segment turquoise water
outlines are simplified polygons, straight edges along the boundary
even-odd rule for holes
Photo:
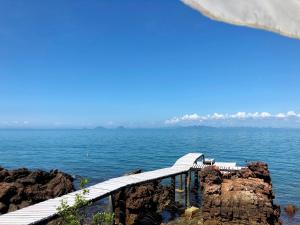
[[[103,129],[95,130],[0,130],[0,165],[7,168],[27,167],[34,169],[43,169],[48,170],[57,168],[73,175],[88,177],[93,184],[105,179],[121,175],[125,172],[139,168],[150,170],[172,165],[176,159],[188,152],[201,152],[209,157],[213,157],[218,161],[235,161],[242,166],[247,161],[262,160],[269,164],[277,202],[282,206],[289,203],[300,206],[300,129],[267,129],[245,128],[180,128],[175,129],[117,129],[107,130]],[[286,224],[293,224],[300,223],[300,214],[292,218],[287,218],[283,215]]]

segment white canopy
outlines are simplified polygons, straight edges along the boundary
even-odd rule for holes
[[[300,38],[300,0],[181,0],[186,4],[199,11],[203,14],[213,19],[237,25],[243,25],[267,30],[282,34],[283,35],[296,38]]]

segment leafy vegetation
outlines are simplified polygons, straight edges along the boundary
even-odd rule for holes
[[[106,212],[97,212],[96,214],[92,215],[92,220],[89,224],[84,222],[86,217],[87,217],[87,207],[91,205],[92,204],[88,202],[85,197],[89,192],[89,190],[83,188],[87,185],[88,179],[85,178],[81,180],[80,184],[80,188],[82,192],[78,194],[76,194],[75,198],[75,202],[73,206],[69,206],[67,201],[66,200],[62,200],[60,205],[57,209],[61,218],[61,223],[60,221],[59,225],[88,225],[86,224],[95,225],[112,225],[114,221],[114,213]]]

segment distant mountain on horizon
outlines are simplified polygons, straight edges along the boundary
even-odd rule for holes
[[[107,128],[102,126],[98,126],[92,129],[97,130],[105,130],[109,128]]]
[[[98,126],[94,127],[58,127],[60,128],[54,127],[0,127],[0,130],[100,130],[124,130],[145,129],[219,129],[230,128],[234,129],[238,128],[243,129],[300,129],[300,127],[281,126],[275,127],[277,126],[223,126],[203,125],[178,125],[174,126],[170,126],[152,127],[127,127],[123,126],[111,127]]]
[[[100,130],[115,129],[131,129],[124,126],[113,127],[109,128],[101,126],[98,126],[92,129],[96,130]]]

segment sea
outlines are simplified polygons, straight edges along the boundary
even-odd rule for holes
[[[111,129],[100,128],[96,129],[30,129],[26,130],[16,129],[0,129],[0,166],[10,169],[24,167],[32,169],[41,169],[45,170],[58,169],[74,176],[88,178],[91,185],[136,169],[142,169],[146,171],[170,166],[180,157],[189,152],[199,152],[204,153],[206,157],[213,158],[217,161],[224,161],[235,162],[242,166],[252,161],[263,161],[268,163],[272,179],[273,187],[276,197],[275,202],[281,205],[284,224],[300,224],[300,215],[299,210],[294,217],[289,217],[285,214],[283,209],[286,204],[293,204],[300,207],[300,129],[258,128],[223,128],[201,127],[176,127],[178,128],[140,129],[129,129],[125,128]]]

